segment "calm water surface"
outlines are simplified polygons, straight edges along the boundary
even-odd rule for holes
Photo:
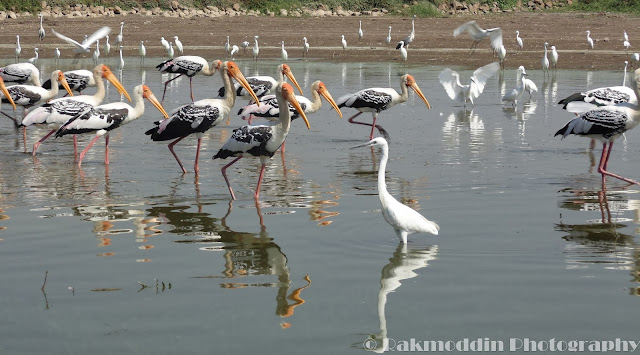
[[[639,189],[610,180],[604,192],[594,167],[601,151],[589,152],[587,139],[552,137],[571,116],[554,104],[561,98],[587,87],[619,84],[622,73],[561,71],[544,83],[541,71],[528,70],[542,92],[514,109],[500,104],[501,93],[515,86],[515,70],[493,77],[472,112],[449,100],[436,78],[442,67],[401,67],[396,64],[289,62],[298,80],[306,91],[314,80],[323,79],[334,98],[370,86],[399,88],[399,76],[411,72],[434,108],[429,111],[417,96],[381,114],[379,121],[391,136],[387,181],[390,193],[441,225],[441,235],[412,234],[408,246],[402,246],[380,214],[375,175],[380,154],[368,148],[348,149],[367,140],[368,128],[346,123],[354,111],[346,109],[342,120],[326,106],[310,117],[311,130],[294,121],[283,158],[277,153],[267,171],[258,207],[252,200],[258,174],[257,161],[245,158],[228,171],[239,200],[231,202],[220,169],[225,162],[209,159],[242,122],[235,114],[205,137],[199,176],[181,173],[164,142],[151,142],[144,133],[160,115],[152,106],[140,119],[112,133],[110,167],[103,166],[104,140],[95,145],[78,170],[69,137],[44,142],[36,159],[31,158],[31,146],[47,129],[29,127],[27,149],[7,118],[0,120],[0,282],[3,286],[0,301],[0,353],[102,354],[303,353],[362,353],[375,337],[379,351],[386,341],[488,339],[508,343],[511,338],[574,340],[638,340],[638,267]],[[638,133],[633,130],[616,143],[609,169],[624,176],[640,179]],[[143,80],[160,96],[164,77],[152,67],[162,59],[146,59],[146,69],[130,58],[121,77],[129,91]],[[164,106],[168,111],[189,100],[188,79],[172,81]],[[214,96],[222,81],[216,77],[194,77],[196,99]],[[196,141],[192,136],[175,147],[188,170],[192,171]],[[254,63],[239,61],[245,75],[274,74],[276,62]],[[42,74],[51,71],[53,63],[41,63]],[[120,100],[111,87],[107,101]],[[80,137],[82,149],[93,136]],[[466,79],[471,70],[460,70]],[[80,65],[92,67],[90,59]]]

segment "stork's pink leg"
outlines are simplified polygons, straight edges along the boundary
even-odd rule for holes
[[[194,168],[194,172],[197,174],[199,171],[199,164],[198,166],[199,159],[199,155],[201,144],[201,138],[198,138],[197,141],[197,150],[196,155]]]
[[[192,83],[192,77],[189,78],[190,82],[190,90],[192,102],[194,102],[193,88]]]
[[[266,166],[266,164],[263,164],[262,163],[258,182],[254,196],[254,199],[257,200],[259,199],[259,196],[261,184],[265,170]]]
[[[370,140],[372,140],[373,139],[374,129],[376,125],[377,115],[377,113],[374,113],[373,116],[373,122],[371,128],[370,136]]]
[[[179,142],[187,136],[184,136],[177,139],[168,145],[168,147],[170,151],[178,163],[184,174],[185,173],[186,175],[187,172],[185,168],[183,166],[180,160],[176,154],[173,149],[173,146]]]
[[[355,120],[355,118],[361,114],[363,113],[361,111],[350,118],[347,121],[353,124],[358,124],[362,125],[371,126],[372,128],[371,138],[369,139],[372,139],[373,133],[373,127],[377,128],[380,133],[385,137],[385,139],[389,140],[389,136],[385,129],[383,128],[379,125],[375,125],[375,119],[377,116],[377,112],[374,116],[374,123],[372,124]]]
[[[161,103],[163,103],[165,97],[167,86],[170,82],[177,79],[183,75],[181,74],[180,74],[174,78],[167,80],[164,85],[163,97],[162,98]]]
[[[226,169],[230,166],[235,163],[240,159],[243,157],[241,156],[238,157],[228,164],[222,167],[221,170],[223,176],[228,187],[228,188],[233,200],[237,200],[236,199],[235,195],[230,185],[228,178],[226,174]]]
[[[74,134],[73,136],[74,152],[74,159],[77,159],[77,135]]]
[[[105,136],[105,165],[109,165],[109,135],[108,132]]]
[[[598,172],[602,174],[602,184],[605,185],[605,178],[607,175],[618,179],[622,180],[631,184],[640,184],[640,182],[635,181],[607,171],[606,166],[609,158],[612,145],[612,142],[608,143],[603,143],[603,151],[601,157],[600,164],[599,162]],[[606,146],[609,145],[609,147]]]
[[[48,138],[54,133],[57,131],[55,130],[51,130],[51,131],[39,140],[34,144],[33,149],[32,156],[35,156],[38,148],[41,144],[42,142]],[[26,130],[26,127],[25,128]]]
[[[81,152],[80,157],[78,163],[78,167],[81,167],[81,164],[84,157],[87,152],[92,146],[100,137],[101,136],[96,135],[94,138],[85,149]]]

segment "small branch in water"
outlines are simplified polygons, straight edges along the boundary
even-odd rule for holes
[[[45,276],[43,284],[41,288],[41,289],[43,293],[46,285],[48,274],[48,270],[45,271]]]

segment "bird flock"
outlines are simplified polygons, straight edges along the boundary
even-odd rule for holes
[[[432,107],[412,75],[404,74],[399,79],[400,93],[392,88],[377,87],[367,88],[333,99],[325,83],[317,79],[311,86],[311,99],[294,93],[304,94],[287,62],[289,57],[284,40],[280,44],[282,63],[275,68],[275,76],[245,76],[234,61],[235,56],[250,49],[253,60],[259,59],[259,35],[253,37],[253,47],[247,38],[239,46],[231,43],[229,35],[224,44],[227,60],[207,60],[199,56],[184,55],[185,47],[176,35],[169,42],[162,36],[159,41],[169,58],[155,66],[159,72],[174,75],[164,83],[163,98],[159,101],[144,82],[134,87],[131,96],[107,65],[100,64],[100,55],[111,55],[110,28],[104,26],[79,41],[51,29],[54,36],[71,46],[76,57],[92,54],[94,68],[68,71],[54,70],[47,81],[41,84],[39,71],[34,65],[39,59],[38,48],[34,50],[35,56],[25,62],[18,62],[22,52],[20,37],[16,36],[15,63],[0,68],[0,91],[3,95],[2,102],[10,103],[15,111],[18,105],[24,109],[21,118],[2,113],[12,119],[17,127],[21,127],[26,145],[26,128],[33,125],[45,125],[51,128],[50,132],[33,144],[33,156],[49,136],[61,137],[72,134],[77,164],[80,168],[87,152],[101,136],[106,138],[104,164],[109,164],[109,132],[143,116],[147,99],[164,116],[145,132],[152,141],[170,141],[168,148],[184,174],[188,172],[173,147],[192,134],[198,139],[193,172],[199,173],[201,138],[210,130],[229,118],[238,98],[249,100],[237,113],[250,123],[236,129],[213,157],[217,159],[234,158],[220,169],[232,199],[237,198],[226,170],[243,157],[260,159],[260,167],[254,198],[258,202],[266,164],[280,148],[284,154],[284,146],[292,121],[301,117],[308,129],[311,125],[307,117],[320,109],[324,98],[342,119],[342,108],[357,111],[347,122],[370,127],[369,141],[356,147],[379,147],[382,152],[378,174],[378,188],[383,217],[393,228],[401,242],[407,243],[407,234],[419,232],[438,234],[440,227],[409,207],[397,201],[386,189],[385,170],[389,157],[388,132],[377,123],[379,114],[408,99],[410,88],[423,102],[428,110]],[[606,176],[616,178],[633,185],[640,182],[610,172],[607,167],[615,139],[640,123],[639,94],[640,68],[632,73],[631,87],[626,86],[627,61],[622,85],[598,88],[573,94],[557,103],[575,116],[554,134],[563,138],[572,135],[585,136],[601,142],[603,147],[598,169],[604,186]],[[476,69],[464,85],[459,74],[448,68],[441,71],[438,78],[449,98],[462,104],[465,109],[476,104],[490,78],[504,68],[506,53],[503,30],[498,27],[484,29],[475,21],[467,21],[453,31],[454,38],[466,35],[472,40],[470,52],[475,51],[486,37],[497,60]],[[163,106],[168,84],[182,76],[189,77],[191,102],[178,106],[167,112]],[[516,108],[525,91],[534,96],[538,90],[523,65],[517,68],[515,88],[503,94],[502,100]],[[196,74],[212,76],[218,72],[224,85],[210,98],[195,101],[192,80]],[[545,42],[542,50],[541,67],[545,78],[557,69],[559,57],[556,47]],[[408,59],[407,52],[416,35],[415,26],[416,16],[412,16],[410,33],[395,45],[404,62]],[[127,102],[102,103],[106,93],[104,80],[109,81]],[[112,42],[119,52],[119,70],[124,66],[123,50],[125,22],[121,22],[119,32]],[[94,138],[78,156],[76,138],[77,134],[94,134]],[[308,58],[310,46],[307,36],[302,38],[302,58]],[[140,41],[138,53],[142,64],[147,54],[145,41]],[[523,50],[525,43],[519,30],[514,33],[518,50]],[[354,120],[364,112],[372,112],[372,123]],[[42,42],[47,34],[40,15],[38,38]],[[591,32],[586,30],[588,50],[595,48]],[[632,48],[626,30],[623,36],[623,47],[627,50]],[[365,33],[360,20],[357,32],[359,41],[363,40]],[[390,45],[392,41],[392,29],[389,25],[385,44]],[[81,94],[88,87],[97,87],[93,95]],[[344,52],[349,47],[343,34],[340,41]],[[54,58],[57,64],[61,51],[56,47]],[[61,88],[66,92],[65,97],[57,98]],[[640,56],[633,54],[630,59],[637,62]],[[374,137],[376,128],[383,137]],[[265,120],[257,124],[251,124],[256,119]]]

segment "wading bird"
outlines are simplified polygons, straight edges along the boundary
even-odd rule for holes
[[[81,94],[83,90],[87,87],[96,87],[96,82],[92,71],[81,69],[79,70],[75,70],[67,71],[63,73],[68,84],[72,91],[77,92]],[[52,81],[49,79],[42,84],[43,88],[47,89],[51,88]],[[59,88],[63,88],[61,84],[58,84]]]
[[[382,156],[380,160],[378,175],[378,193],[382,208],[382,214],[387,223],[391,225],[402,243],[407,243],[407,235],[420,232],[438,235],[440,227],[435,223],[429,220],[413,209],[399,202],[387,191],[385,177],[385,172],[389,154],[388,143],[383,137],[377,137],[366,143],[353,147],[354,148],[373,146],[379,146],[382,150]]]
[[[401,42],[404,42],[404,46],[407,47],[412,43],[415,38],[415,23],[416,15],[413,15],[412,20],[412,28],[410,34],[405,37]],[[400,49],[400,42],[398,42],[398,44],[396,47],[396,49]]]
[[[115,102],[94,107],[88,110],[84,110],[64,123],[56,132],[55,137],[61,137],[68,134],[77,134],[95,132],[95,137],[81,153],[78,162],[78,167],[80,167],[83,159],[87,152],[101,136],[105,135],[105,156],[104,161],[107,166],[109,163],[109,132],[140,117],[144,112],[145,108],[144,99],[148,100],[167,118],[169,117],[160,103],[151,91],[147,85],[138,85],[133,90],[134,108],[125,102]]]
[[[559,56],[555,46],[551,46],[550,63],[553,68],[554,72],[557,68],[557,64]]]
[[[310,47],[306,37],[303,37],[303,58],[306,58]]]
[[[54,60],[56,65],[57,65],[61,55],[60,51],[58,47],[56,47],[54,51]]]
[[[92,107],[100,104],[105,97],[106,91],[103,78],[111,82],[118,91],[126,96],[129,101],[131,101],[130,96],[109,68],[106,65],[102,64],[93,68],[93,75],[97,90],[94,95],[82,95],[56,99],[34,109],[26,115],[22,122],[22,126],[29,126],[35,124],[46,124],[53,125],[55,128],[33,145],[33,152],[34,157],[40,144],[56,131],[59,126],[80,113]],[[74,151],[76,146],[76,141],[74,135]]]
[[[144,62],[146,54],[146,49],[144,45],[144,41],[142,39],[140,42],[139,51],[139,55],[142,63],[144,64]]]
[[[362,26],[362,22],[360,19],[359,24],[358,37],[358,41],[362,40],[364,35],[363,33]]]
[[[288,134],[291,122],[291,116],[289,110],[280,110],[279,120],[262,125],[248,126],[244,126],[234,130],[232,135],[212,159],[225,159],[228,157],[236,157],[234,160],[224,166],[221,171],[233,200],[237,199],[236,198],[227,176],[226,169],[244,156],[251,156],[260,158],[261,163],[261,167],[258,181],[254,196],[255,201],[259,199],[260,188],[266,166],[270,159],[284,142]],[[307,117],[295,97],[294,90],[290,84],[284,82],[280,82],[275,90],[279,108],[290,104],[299,112],[309,129],[310,127]]]
[[[401,44],[400,49],[402,61],[405,62],[407,61],[408,55],[407,50],[404,44],[405,43],[401,41]]]
[[[386,38],[386,44],[388,45],[390,44],[392,39],[391,34],[392,27],[390,26],[389,25],[388,32],[388,36]]]
[[[78,42],[66,36],[59,33],[52,29],[53,34],[59,38],[72,45],[75,46],[74,53],[76,53],[76,56],[85,53],[89,52],[91,47],[93,43],[103,38],[110,33],[111,29],[106,26],[99,29],[81,43]]]
[[[111,46],[109,42],[109,35],[105,36],[105,41],[106,41],[103,49],[105,54],[107,57],[108,58],[110,54],[110,50]]]
[[[598,167],[598,171],[602,176],[602,184],[605,185],[605,176],[610,176],[632,184],[640,184],[639,182],[621,176],[607,171],[607,165],[610,157],[613,144],[617,138],[627,131],[634,128],[640,121],[640,108],[637,103],[626,103],[616,105],[599,107],[583,113],[570,121],[562,128],[555,133],[555,137],[560,134],[563,138],[571,134],[589,137],[601,141],[603,145],[602,155]],[[632,87],[636,96],[640,95],[639,87],[640,75],[640,69],[635,69],[634,76],[632,82]]]
[[[228,116],[232,108],[235,103],[236,97],[231,78],[239,82],[247,91],[252,93],[249,84],[235,63],[231,62],[222,63],[221,61],[215,61],[214,69],[219,67],[221,76],[224,84],[227,89],[223,99],[204,99],[179,107],[172,111],[169,118],[165,120],[156,122],[156,126],[145,133],[151,136],[152,141],[160,141],[175,140],[168,145],[170,151],[178,163],[183,173],[187,173],[180,160],[174,151],[173,147],[183,139],[192,134],[196,134],[198,142],[194,170],[196,173],[200,170],[198,166],[201,141],[204,133],[211,128],[219,124],[222,120]],[[258,98],[253,94],[254,100]]]
[[[549,63],[548,54],[547,56],[548,51],[547,50],[548,44],[546,41],[544,44],[544,55],[542,59],[542,69],[545,76],[545,78],[548,73],[550,64]]]
[[[15,61],[17,62],[21,54],[20,38],[19,35],[16,35],[16,39],[15,56]]]
[[[29,59],[28,58],[28,63],[33,64],[35,64],[39,58],[39,48],[35,47],[34,50],[35,56]]]
[[[270,76],[259,76],[247,77],[246,79],[255,95],[259,98],[272,92],[278,84],[280,82],[284,81],[285,76],[291,81],[302,95],[302,90],[294,76],[288,64],[280,64],[277,69],[278,80]],[[234,85],[234,91],[238,97],[253,98],[253,97],[239,82]],[[218,97],[224,97],[226,93],[226,87],[222,86],[218,91]]]
[[[169,42],[163,37],[161,37],[160,41],[163,48],[164,48],[165,52],[168,52],[169,50]]]
[[[160,72],[178,74],[178,76],[168,80],[164,84],[164,88],[162,100],[163,103],[166,92],[167,85],[172,81],[177,79],[183,75],[189,76],[191,97],[192,101],[194,101],[192,81],[193,76],[201,72],[204,76],[212,76],[216,70],[213,64],[210,66],[208,62],[203,58],[198,56],[178,56],[180,57],[173,58],[163,62],[156,66],[156,67]]]
[[[180,55],[182,55],[184,54],[184,50],[182,42],[179,40],[178,36],[174,36],[174,42],[176,46],[176,47],[180,53]]]
[[[350,123],[371,126],[370,139],[373,139],[374,128],[377,128],[384,136],[387,132],[381,127],[376,125],[377,116],[381,112],[397,104],[405,102],[408,98],[408,88],[413,89],[416,93],[425,103],[430,110],[430,105],[418,86],[413,76],[406,74],[400,78],[401,93],[399,94],[393,88],[369,88],[353,93],[344,95],[337,100],[338,107],[346,107],[353,108],[360,111],[348,120]],[[373,117],[373,124],[353,120],[358,116],[364,112],[371,112]]]
[[[259,99],[259,105],[255,103],[242,107],[238,113],[243,119],[260,118],[264,118],[273,121],[278,119],[280,110],[277,99],[275,95],[265,95]],[[311,100],[303,96],[295,96],[304,112],[307,114],[315,113],[322,107],[321,95],[328,101],[342,119],[342,113],[324,84],[318,80],[311,84]],[[290,112],[292,121],[299,117],[299,113],[289,104],[288,108]],[[282,148],[283,153],[285,148],[285,144],[283,141]]]
[[[281,41],[281,56],[282,60],[286,62],[288,59],[288,54],[285,48],[285,46],[284,41]]]
[[[343,52],[346,51],[347,47],[347,42],[343,34],[341,40],[343,51]]]
[[[511,102],[513,107],[517,109],[517,102],[521,97],[524,91],[524,83],[523,78],[527,75],[524,67],[520,66],[517,71],[517,81],[516,86],[517,87],[508,92],[502,97],[502,101]]]
[[[521,50],[523,49],[523,41],[521,37],[520,38],[520,33],[518,29],[516,32],[516,41],[520,51]]]
[[[10,64],[4,67],[0,68],[0,78],[2,78],[4,82],[8,83],[12,83],[23,84],[28,82],[35,86],[42,86],[40,79],[40,72],[33,64],[29,63],[16,63],[14,64]]]
[[[458,73],[448,68],[444,69],[438,76],[440,83],[442,84],[450,99],[460,102],[466,107],[467,100],[472,104],[470,105],[475,105],[475,101],[483,91],[487,81],[492,76],[501,68],[498,62],[493,62],[475,70],[469,80],[469,84],[462,85],[460,81],[460,77]]]

